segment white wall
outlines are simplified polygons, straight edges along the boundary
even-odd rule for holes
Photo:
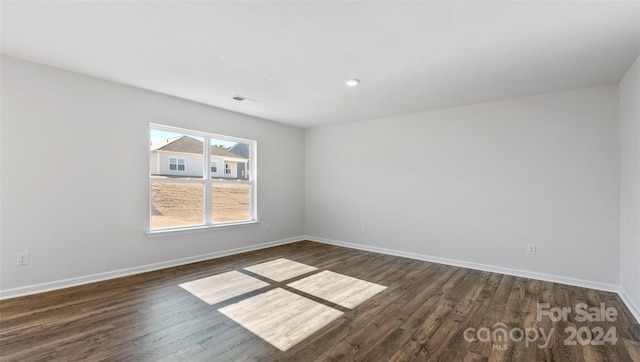
[[[551,275],[563,280],[615,289],[619,282],[619,157],[618,86],[610,85],[347,124],[328,126],[306,130],[306,230],[311,239],[348,243],[365,248],[460,261],[469,264]],[[537,256],[526,255],[526,244],[537,244]]]
[[[7,295],[28,291],[30,286],[45,282],[43,287],[60,285],[57,281],[137,267],[234,249],[250,248],[260,244],[292,238],[298,240],[304,233],[304,133],[298,129],[170,97],[8,57],[2,57],[2,91],[0,169],[1,178],[0,289]],[[150,122],[257,140],[258,154],[258,213],[262,223],[258,225],[152,238],[145,236],[149,216],[148,163]],[[16,266],[16,252],[29,251],[31,256],[30,266]]]
[[[636,316],[640,316],[640,56],[627,73],[620,84],[620,139],[621,161],[621,185],[620,194],[621,206],[620,269],[622,293],[627,298],[627,304],[632,304],[635,309]]]
[[[638,60],[620,85],[619,105],[616,85],[597,87],[307,130],[302,130],[154,93],[2,56],[2,103],[0,132],[0,296],[65,284],[55,282],[92,275],[111,275],[149,265],[257,246],[274,241],[296,240],[305,233],[318,239],[348,242],[353,245],[521,271],[621,286],[636,306],[640,305],[638,225],[639,71]],[[258,196],[260,225],[154,238],[143,235],[148,223],[148,124],[152,122],[258,140]],[[16,252],[30,251],[31,265],[15,266]],[[538,244],[537,256],[525,255],[527,243]],[[96,161],[101,167],[83,167]]]

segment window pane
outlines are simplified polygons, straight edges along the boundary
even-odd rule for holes
[[[216,184],[212,186],[212,222],[217,223],[250,220],[250,185],[246,184]]]
[[[254,186],[250,170],[253,166],[251,156],[255,151],[255,141],[242,140],[232,137],[151,124],[150,129],[149,165],[151,192],[151,229],[167,229],[194,226],[250,221],[255,214],[255,205],[250,201]],[[202,180],[208,174],[212,175],[210,180]],[[210,201],[204,206],[204,200]],[[235,182],[245,180],[250,182]],[[206,214],[207,220],[202,219]],[[211,163],[205,164],[208,159]]]
[[[203,165],[204,159],[204,137],[150,128],[150,175],[168,178],[193,178],[202,179],[204,169]]]
[[[211,177],[214,179],[249,179],[249,175],[248,171],[250,164],[250,159],[251,151],[250,144],[230,141],[221,139],[211,138],[211,161],[216,162],[216,166],[220,164],[220,167],[215,167],[215,172],[212,166]]]
[[[199,225],[203,223],[203,184],[165,183],[152,183],[152,208],[151,225],[152,229],[168,227],[174,227],[192,225]]]

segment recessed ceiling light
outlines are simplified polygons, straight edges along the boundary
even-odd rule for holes
[[[347,86],[352,87],[357,86],[360,82],[360,80],[358,79],[348,79],[344,81]]]

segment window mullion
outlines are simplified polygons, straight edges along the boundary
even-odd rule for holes
[[[257,220],[258,217],[257,212],[257,201],[256,178],[256,173],[257,151],[257,146],[255,142],[251,144],[249,155],[249,165],[248,170],[249,174],[248,177],[250,192],[250,214],[252,220]]]
[[[206,136],[204,144],[203,170],[204,186],[204,211],[203,220],[205,225],[208,225],[212,223],[212,212],[211,169],[211,141],[210,136]]]

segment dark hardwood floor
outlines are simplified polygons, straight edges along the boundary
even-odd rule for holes
[[[541,281],[449,266],[304,241],[292,244],[46,293],[0,301],[0,361],[30,361],[49,360],[72,361],[130,360],[207,361],[259,360],[318,361],[356,360],[373,361],[437,360],[446,361],[640,361],[640,326],[616,294]],[[279,283],[270,281],[270,286],[214,305],[208,305],[177,285],[234,269],[259,279],[241,268],[279,258],[285,258],[386,286],[388,288],[351,310],[301,292],[295,293],[342,311],[343,315],[285,352],[279,350],[225,316],[218,309],[277,287],[292,291],[286,284],[309,275],[304,275]],[[618,314],[615,321],[581,321],[575,307],[581,303],[594,307],[615,308]],[[538,319],[538,303],[549,303],[549,307],[571,307],[567,320],[553,321],[547,314]],[[491,338],[491,332],[510,332],[505,339]]]

